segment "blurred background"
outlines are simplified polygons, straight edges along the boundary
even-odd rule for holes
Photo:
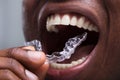
[[[23,23],[22,22],[22,0],[0,0],[0,49],[8,48],[13,47],[19,46],[23,45],[25,41],[24,42],[24,38],[22,30]]]

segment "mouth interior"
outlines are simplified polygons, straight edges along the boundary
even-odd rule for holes
[[[49,39],[48,43],[47,41],[47,52],[49,55],[52,54],[52,53],[57,51],[58,52],[62,51],[64,47],[66,42],[67,42],[69,38],[75,37],[75,36],[83,34],[85,32],[89,33],[88,34],[87,38],[81,45],[76,48],[75,52],[71,57],[71,58],[62,62],[59,63],[68,63],[72,61],[76,60],[89,55],[92,50],[93,50],[97,43],[99,39],[99,34],[98,32],[86,30],[82,28],[77,28],[76,26],[72,26],[68,25],[70,26],[57,25],[56,28],[60,31],[57,33],[53,32],[49,32],[49,35],[52,35],[52,39]]]

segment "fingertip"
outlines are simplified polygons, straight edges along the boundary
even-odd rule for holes
[[[28,51],[29,61],[30,59],[31,64],[33,64],[35,68],[35,65],[37,67],[38,65],[38,67],[42,65],[42,63],[43,65],[46,59],[46,57],[44,53],[39,51]]]
[[[34,46],[28,46],[26,47],[22,47],[22,49],[27,50],[29,50],[27,52],[28,56],[31,61],[31,63],[35,65],[36,66],[42,65],[45,61],[46,57],[44,52],[40,51],[35,51],[35,50]]]
[[[43,72],[47,72],[47,71],[49,67],[49,61],[46,59],[45,63],[42,65],[41,69],[45,71]]]
[[[40,74],[39,75],[39,78],[42,80],[44,80],[45,77],[49,68],[49,62],[46,58],[46,60],[42,66],[40,66],[37,70],[36,68],[36,73]]]
[[[39,80],[37,76],[28,70],[25,70],[25,73],[29,80]]]

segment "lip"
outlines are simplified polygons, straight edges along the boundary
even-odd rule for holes
[[[58,70],[56,69],[50,68],[47,73],[47,79],[45,80],[74,80],[75,78],[75,76],[79,74],[79,75],[83,73],[81,72],[85,71],[83,70],[87,68],[85,67],[90,65],[87,63],[91,63],[89,62],[93,59],[92,58],[94,55],[96,51],[96,48],[99,46],[96,46],[90,54],[86,60],[86,61],[83,62],[83,63],[73,67],[66,69],[62,70]]]
[[[93,21],[93,25],[94,23],[98,28],[99,30],[100,25],[100,21],[98,15],[100,14],[96,14],[98,13],[92,8],[81,3],[77,4],[76,5],[76,1],[74,5],[74,1],[72,1],[67,3],[63,3],[57,4],[59,3],[53,3],[47,2],[42,8],[38,15],[39,15],[38,20],[39,25],[43,24],[39,22],[42,20],[42,21],[46,21],[47,17],[52,14],[59,13],[59,14],[62,13],[60,14],[64,13],[62,14],[67,13],[74,13],[82,15],[89,19],[92,23]],[[80,5],[82,6],[79,6]]]
[[[45,23],[48,16],[55,13],[69,13],[71,12],[76,13],[82,15],[86,17],[98,27],[99,30],[100,26],[100,22],[97,16],[96,17],[96,13],[92,8],[88,7],[87,7],[81,3],[78,4],[82,6],[77,6],[79,5],[72,3],[74,4],[71,4],[72,0],[71,2],[59,4],[55,3],[51,3],[49,2],[44,5],[41,10],[39,14],[39,19],[38,17],[39,25],[40,26],[44,25],[43,24],[45,25],[47,23]],[[50,79],[48,80],[75,80],[74,75],[75,77],[78,73],[80,74],[86,67],[87,65],[88,67],[88,63],[90,63],[92,58],[96,52],[96,50],[98,47],[99,39],[98,42],[95,47],[91,52],[86,61],[81,64],[74,67],[62,70],[59,70],[51,68],[48,70],[47,75],[48,79],[46,80]],[[44,28],[45,30],[45,26],[40,28],[43,30]],[[100,34],[100,29],[99,32]],[[51,77],[52,75],[52,79]],[[68,75],[70,76],[67,76]]]

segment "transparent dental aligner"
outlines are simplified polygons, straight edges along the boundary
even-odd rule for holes
[[[68,39],[68,40],[65,44],[65,48],[64,46],[63,51],[59,52],[54,52],[50,55],[46,55],[51,62],[61,62],[65,60],[66,59],[70,59],[71,55],[75,52],[75,50],[82,42],[86,40],[87,36],[87,33],[86,32],[81,35],[79,35],[75,37]]]
[[[42,47],[41,42],[37,40],[32,40],[34,41],[27,42],[26,41],[25,46],[34,46],[37,52],[38,51],[42,51]]]
[[[81,35],[79,35],[75,37],[68,39],[68,40],[65,44],[65,48],[64,46],[63,51],[59,52],[54,52],[50,55],[46,54],[46,56],[50,62],[61,62],[65,60],[66,59],[70,59],[71,55],[73,54],[75,50],[82,42],[86,40],[87,36],[87,33],[86,32]],[[42,51],[42,49],[41,42],[37,40],[34,40],[30,42],[26,42],[25,45],[28,46],[32,45],[35,46],[36,50],[38,51]]]

